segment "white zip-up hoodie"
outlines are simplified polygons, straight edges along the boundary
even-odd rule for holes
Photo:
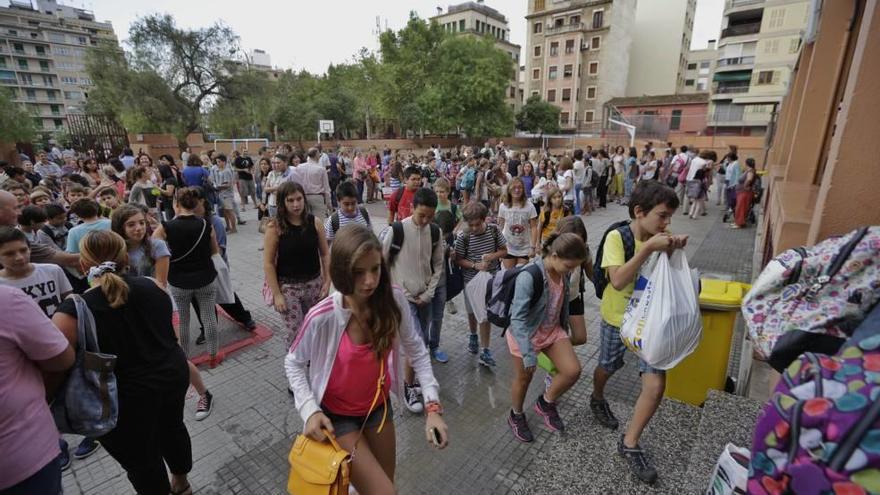
[[[285,359],[285,371],[295,399],[295,405],[303,421],[319,411],[337,353],[341,337],[351,317],[351,311],[343,306],[343,294],[336,292],[312,307],[305,318],[298,335]],[[439,386],[433,374],[430,358],[422,338],[416,330],[407,300],[399,288],[394,287],[394,296],[402,315],[399,330],[388,358],[392,392],[399,397],[403,397],[403,369],[404,357],[409,359],[421,388],[425,402],[439,401]]]

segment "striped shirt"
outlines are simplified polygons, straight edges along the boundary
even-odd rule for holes
[[[454,248],[456,255],[459,259],[466,259],[475,263],[481,263],[483,255],[495,253],[502,248],[506,247],[506,242],[503,236],[496,226],[492,225],[488,225],[482,234],[471,234],[468,232],[460,232],[456,238],[454,244]],[[469,282],[479,271],[464,267],[463,272],[465,283]],[[489,272],[494,273],[500,268],[500,262],[496,260],[489,264]]]
[[[333,215],[338,215],[339,219],[339,229],[349,224],[359,224],[370,228],[370,225],[362,213],[359,206],[356,211],[356,215],[353,217],[349,217],[340,211],[339,211]],[[326,220],[324,224],[326,240],[329,244],[335,237],[335,233],[332,227],[332,216]]]

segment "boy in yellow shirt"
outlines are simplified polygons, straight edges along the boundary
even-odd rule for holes
[[[674,236],[666,231],[680,202],[673,189],[656,181],[642,181],[634,188],[629,204],[629,215],[632,220],[627,226],[608,232],[603,248],[602,260],[596,260],[605,271],[608,284],[603,291],[600,309],[602,317],[600,336],[600,361],[594,371],[594,388],[590,403],[591,410],[601,424],[616,430],[619,424],[604,397],[605,385],[612,375],[624,365],[623,358],[626,348],[620,337],[620,328],[625,310],[633,293],[634,283],[641,267],[653,252],[684,248],[688,236]],[[628,462],[634,474],[643,482],[652,483],[657,480],[657,473],[638,443],[640,436],[661,402],[665,389],[665,371],[653,368],[640,359],[639,368],[642,385],[631,422],[618,442],[618,451]],[[633,254],[628,260],[625,254],[624,237],[634,244]],[[620,229],[630,229],[622,234]]]

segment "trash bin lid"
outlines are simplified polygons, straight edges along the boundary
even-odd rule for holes
[[[719,310],[739,310],[742,300],[749,287],[748,284],[737,282],[713,279],[701,279],[701,290],[699,298],[700,305],[702,309]]]

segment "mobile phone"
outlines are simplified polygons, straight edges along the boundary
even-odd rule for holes
[[[442,446],[442,441],[439,430],[435,427],[432,427],[431,430],[432,435],[434,444],[439,447],[441,444]]]

